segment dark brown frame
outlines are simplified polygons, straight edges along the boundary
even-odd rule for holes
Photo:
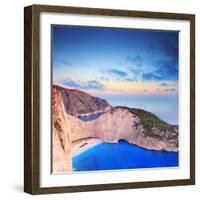
[[[24,8],[24,96],[24,171],[24,191],[31,194],[63,193],[64,192],[76,192],[91,191],[136,188],[158,187],[165,186],[190,185],[195,184],[195,15],[189,14],[166,13],[156,12],[118,10],[90,8],[70,7],[56,6],[43,5],[33,5]],[[137,17],[144,18],[163,19],[186,20],[190,22],[190,177],[189,179],[162,181],[138,182],[94,185],[55,187],[41,188],[39,183],[40,177],[40,172],[39,168],[40,160],[39,146],[40,140],[39,141],[40,113],[40,104],[39,100],[40,92],[40,56],[39,49],[40,39],[39,35],[40,17],[40,12],[65,13],[70,13],[83,14],[107,16]]]

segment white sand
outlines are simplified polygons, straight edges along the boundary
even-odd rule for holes
[[[102,140],[101,140],[97,138],[86,138],[88,139],[84,139],[74,142],[72,145],[72,157],[76,156],[81,153],[97,145],[98,144],[102,143]]]

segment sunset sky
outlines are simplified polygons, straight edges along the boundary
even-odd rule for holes
[[[162,94],[167,95],[177,95],[178,65],[178,32],[167,32],[126,29],[121,29],[82,27],[53,26],[53,73],[53,82],[59,84],[72,88],[76,88],[88,91],[91,93],[104,93],[113,95],[118,94],[140,94],[144,95],[149,94],[154,95],[158,95]]]
[[[88,27],[68,26],[54,26],[52,28],[52,55],[53,77],[53,83],[59,85],[69,88],[73,88],[83,90],[91,94],[98,96],[105,96],[109,97],[116,96],[143,96],[147,97],[158,96],[163,97],[178,96],[178,32],[166,31],[158,31],[126,29]]]

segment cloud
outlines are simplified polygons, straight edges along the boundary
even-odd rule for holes
[[[164,80],[168,81],[170,80],[177,81],[178,79],[178,69],[177,64],[176,66],[173,62],[166,60],[162,59],[154,62],[155,68],[156,69],[150,72],[146,73],[143,74],[143,80]]]
[[[69,61],[67,60],[54,60],[53,63],[54,66],[57,67],[61,67],[65,66],[65,67],[74,65]]]
[[[60,64],[62,64],[68,66],[72,66],[72,63],[66,60],[62,60],[61,62],[60,60]]]
[[[170,38],[168,38],[164,40],[166,41],[157,41],[157,43],[152,43],[149,47],[148,51],[148,55],[144,58],[142,58],[143,62],[142,64],[146,66],[147,66],[146,71],[143,71],[143,80],[146,81],[150,80],[161,81],[159,80],[168,81],[177,81],[178,79],[178,40],[175,41]],[[151,67],[150,71],[147,67]]]
[[[117,69],[112,69],[108,70],[105,72],[115,77],[123,77],[127,76],[127,72],[122,71]]]
[[[130,70],[126,72],[127,71],[124,71],[116,69],[110,69],[112,70],[102,71],[103,75],[103,76],[99,78],[102,80],[110,80],[110,77],[114,78],[114,80],[119,81],[137,82],[138,81],[137,77],[138,73],[136,70],[134,73],[134,70],[130,71]]]
[[[156,65],[157,63],[158,69],[159,67],[158,72],[164,76],[167,76],[165,77],[169,79],[167,80],[178,80],[178,64],[171,60],[163,59],[164,60],[160,60],[155,63]]]
[[[77,89],[82,89],[89,90],[91,89],[100,90],[104,89],[104,85],[100,83],[95,80],[91,80],[86,82],[75,81],[69,78],[67,78],[63,80],[62,79],[61,84],[64,84],[65,86]]]
[[[69,87],[77,88],[81,87],[81,84],[77,82],[72,80],[72,79],[67,78],[67,79],[62,80],[61,83]]]
[[[167,83],[161,83],[159,86],[163,87],[168,86],[170,85]]]
[[[135,82],[139,81],[135,78],[125,78],[122,80],[126,81],[131,82]]]
[[[104,81],[109,81],[109,78],[104,76],[101,76],[100,79]]]
[[[170,41],[161,42],[154,45],[153,44],[152,51],[156,56],[160,55],[161,59],[159,59],[155,60],[154,65],[159,67],[158,68],[157,72],[159,73],[163,76],[167,77],[168,75],[168,80],[177,80],[178,78],[178,42],[176,42],[169,40]]]
[[[171,42],[167,43],[166,42],[164,43],[152,44],[148,53],[144,54],[147,56],[143,57],[139,56],[141,55],[131,56],[130,55],[125,58],[127,65],[132,65],[128,68],[130,68],[130,72],[135,79],[145,81],[162,81],[160,80],[167,81],[174,81],[178,80],[178,51],[177,44],[171,44]]]
[[[130,55],[126,57],[125,62],[126,60],[128,65],[132,64],[131,65],[130,68],[131,72],[132,72],[137,75],[137,74],[141,74],[141,71],[145,70],[146,63],[150,62],[148,61],[150,60],[146,61],[145,60],[142,56],[138,55],[134,56],[131,56]]]
[[[155,80],[160,81],[158,80],[163,80],[163,77],[161,75],[154,73],[156,72],[151,72],[149,73],[144,73],[142,76],[143,80],[148,81]]]
[[[177,90],[174,88],[170,88],[172,89],[166,89],[163,91],[168,92],[175,92]]]
[[[176,41],[168,39],[168,40],[163,41],[159,41],[156,43],[150,45],[149,48],[149,52],[151,52],[151,55],[156,56],[156,55],[160,55],[164,56],[176,64],[178,63],[178,40]]]
[[[178,81],[178,46],[177,42],[173,42],[169,39],[166,41],[158,41],[157,43],[153,43],[150,48],[142,56],[139,54],[126,56],[123,64],[124,70],[112,69],[105,71],[104,75],[114,78],[121,81],[154,81]],[[159,86],[177,86],[175,85],[167,85],[164,83]]]
[[[176,83],[166,83],[164,82],[159,85],[159,86],[163,87],[172,86],[176,86]]]
[[[89,89],[103,89],[104,87],[104,85],[100,83],[95,80],[90,80],[92,81],[88,81],[86,84],[86,88]]]
[[[161,51],[163,51],[163,53],[167,56],[168,56],[172,63],[173,62],[174,64],[178,64],[178,44],[169,43],[165,42],[167,43],[163,43],[161,46]]]
[[[141,56],[140,55],[134,56],[129,56],[131,55],[127,56],[126,60],[129,62],[136,64],[137,62],[137,64],[142,62],[143,60]]]
[[[140,69],[135,69],[131,68],[130,71],[133,76],[137,76],[142,74],[144,72]]]

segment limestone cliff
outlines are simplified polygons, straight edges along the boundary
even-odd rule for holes
[[[140,110],[136,109],[132,109],[124,107],[116,107],[108,111],[103,114],[97,119],[88,123],[93,127],[92,129],[96,136],[104,141],[114,143],[119,141],[117,140],[123,139],[131,143],[147,149],[156,150],[174,151],[178,151],[178,129],[160,120],[153,116],[152,117],[152,122],[146,125],[144,120],[139,117],[138,111],[143,112],[147,112]],[[145,114],[148,115],[148,113]]]
[[[52,86],[55,88],[60,92],[65,109],[66,113],[71,114],[69,115],[75,116],[83,114],[98,112],[109,110],[111,107],[107,102],[106,100],[98,98],[86,93],[79,90],[72,89],[68,89],[58,86]]]
[[[72,171],[71,149],[71,135],[69,131],[69,126],[70,122],[67,120],[62,98],[60,92],[54,88],[53,87],[52,94],[52,128],[53,130],[52,135],[53,145],[52,156],[53,162],[52,164],[53,172],[59,172]]]

